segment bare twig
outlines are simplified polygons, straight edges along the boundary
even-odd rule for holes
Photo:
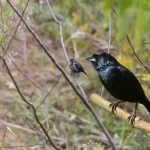
[[[142,61],[136,53],[133,45],[132,44],[130,39],[127,33],[126,32],[126,37],[128,42],[131,47],[134,54],[138,60],[141,64],[143,67],[144,65],[144,67],[150,74],[150,68],[147,67]],[[118,16],[116,11],[113,6],[112,9],[116,15],[117,16]]]
[[[127,33],[126,35],[127,41],[128,41],[131,47],[134,54],[139,61],[150,74],[150,68],[147,67],[142,61],[136,53],[134,48],[132,44],[128,35]]]
[[[46,0],[47,2],[48,7],[50,12],[57,23],[59,24],[60,28],[60,37],[63,50],[65,55],[68,62],[69,63],[68,55],[64,44],[62,32],[62,25],[60,21],[58,21],[53,12],[51,8],[50,4],[48,0]],[[80,89],[81,92],[83,96],[82,100],[87,102],[85,103],[88,103],[88,101],[85,93],[83,89],[79,83],[77,77],[75,73],[74,77],[77,84]],[[99,119],[99,125],[100,123],[101,127],[104,127],[107,132],[107,130],[103,125],[101,121]],[[112,140],[110,136],[109,137],[112,143]],[[114,147],[116,146],[114,145],[113,145]]]
[[[36,108],[36,110],[41,106],[44,101],[52,91],[59,82],[62,76],[62,74],[60,74],[60,75],[53,86],[51,88],[48,93],[47,93],[42,101]],[[65,69],[67,66],[66,64]]]
[[[69,63],[69,59],[67,53],[66,46],[65,48],[64,41],[62,31],[62,22],[57,19],[51,8],[50,4],[48,0],[46,0],[46,2],[48,6],[48,8],[51,14],[56,22],[57,23],[59,24],[59,29],[60,33],[59,31],[60,35],[60,38],[62,46],[64,51],[65,57],[67,61],[68,65]]]
[[[44,90],[43,94],[44,100],[44,104],[45,116],[47,127],[47,131],[49,128],[48,115],[48,108],[47,103],[47,99],[45,98],[47,98],[46,94],[47,96],[45,88],[43,86]],[[41,62],[42,72],[43,80],[45,83],[45,79],[44,68],[44,64],[43,59],[44,61],[44,55],[42,50],[41,55]]]
[[[88,102],[88,100],[84,91],[79,82],[77,78],[77,76],[78,75],[74,74],[74,77],[77,84],[80,89],[81,93],[86,101]]]
[[[69,59],[65,46],[63,39],[62,30],[62,23],[59,21],[58,20],[52,10],[50,4],[48,0],[46,0],[49,10],[55,21],[59,24],[60,28],[60,32],[58,33],[60,33],[60,37],[62,46],[64,53],[65,56],[67,60],[67,61],[69,65]],[[75,79],[75,80],[79,87],[81,92],[85,99],[86,100],[87,100],[86,95],[84,91],[78,81],[76,74],[74,75]]]
[[[44,133],[46,135],[47,139],[50,143],[55,149],[59,150],[62,148],[60,148],[54,144],[51,138],[44,127],[40,121],[38,116],[37,115],[36,109],[35,108],[31,103],[27,101],[25,97],[23,95],[14,78],[10,71],[8,66],[5,60],[6,59],[3,59],[1,58],[4,64],[4,66],[5,66],[8,73],[8,74],[13,82],[19,94],[23,101],[27,104],[32,108],[35,119],[38,124]]]
[[[14,62],[16,61],[13,61],[13,60],[9,54],[7,52],[6,56],[7,55],[11,61],[15,66],[27,79],[34,85],[43,92],[45,91],[31,79],[26,73],[21,70],[19,66]]]
[[[36,107],[36,110],[41,106],[44,101],[52,91],[58,83],[62,76],[62,73],[58,78],[55,83],[49,91],[45,96],[41,103]]]
[[[43,97],[44,95],[44,105],[45,109],[44,107],[45,111],[45,116],[47,127],[48,130],[49,128],[49,123],[48,114],[48,110],[47,99],[45,98],[47,94],[46,93],[45,91]]]
[[[109,112],[112,113],[112,110],[109,106],[111,103],[108,101],[104,99],[97,94],[92,94],[90,97],[91,102],[96,105]],[[146,122],[142,120],[138,117],[136,117],[135,120],[134,127],[138,129],[144,130],[145,131],[150,132],[150,123]],[[130,114],[121,109],[122,108],[117,107],[116,110],[115,116],[127,122],[131,125],[127,120],[130,115]]]
[[[52,11],[49,3],[48,0],[46,0],[50,11],[56,22],[59,23],[60,27],[60,35],[62,47],[65,55],[68,62],[69,63],[68,55],[64,44],[62,32],[62,26],[61,22],[57,20],[53,12]],[[115,150],[117,148],[113,142],[113,141],[107,130],[104,126],[100,120],[99,118],[98,120],[99,124],[104,131],[105,129],[105,132],[104,133],[108,135],[106,135],[110,143],[112,144],[114,145],[112,145]],[[80,89],[81,92],[83,96],[82,100],[86,103],[88,104],[88,100],[84,91],[80,84],[79,83],[76,75],[75,73],[74,77],[77,84]],[[98,116],[95,111],[94,112],[96,116]],[[94,110],[90,104],[89,104],[92,109]],[[109,44],[109,48],[110,50],[110,46]],[[110,38],[109,42],[111,40]],[[109,43],[110,45],[110,42]]]
[[[21,18],[20,20],[11,38],[8,44],[6,49],[5,50],[3,57],[5,57],[6,54],[11,44],[12,40],[13,40],[15,35],[16,35],[18,29],[21,23]],[[23,17],[27,7],[28,7],[29,1],[30,0],[27,0],[27,2],[24,9],[22,13],[22,17]]]
[[[8,50],[15,35],[21,23],[21,18],[17,26],[18,27],[16,27],[12,37],[11,38],[6,49],[7,50],[5,50],[4,46],[0,44],[4,52],[4,56],[3,57],[7,54],[8,58],[9,56],[9,58],[19,71],[29,80],[38,88],[42,91],[44,92],[44,90],[31,79],[28,75],[23,72],[13,60],[9,54],[8,55],[7,52]],[[22,18],[24,14],[29,2],[29,0],[27,0],[27,2],[24,9],[22,13]]]
[[[22,20],[22,21],[25,25],[29,31],[33,36],[41,47],[46,54],[51,60],[57,68],[62,74],[66,80],[73,89],[73,91],[77,94],[88,109],[91,113],[97,122],[99,126],[106,136],[110,143],[113,149],[116,150],[118,149],[113,141],[113,140],[110,135],[109,133],[103,124],[100,120],[99,117],[93,108],[84,98],[78,91],[77,89],[70,80],[66,73],[65,74],[64,70],[57,62],[48,51],[44,44],[43,43],[35,33],[30,27],[27,23],[21,16],[20,14],[15,7],[10,1],[11,0],[7,0],[7,1],[12,8],[15,12]],[[46,135],[47,136],[49,137],[49,135],[46,134],[48,133],[45,133],[45,129],[45,128],[41,130],[43,130]],[[33,106],[35,113],[36,111],[36,110]],[[40,122],[37,123],[41,124]],[[44,126],[40,127],[43,128],[43,127]]]
[[[46,139],[41,133],[36,130],[28,120],[24,117],[23,116],[24,119],[30,127],[36,134],[40,136],[44,139],[46,140]]]

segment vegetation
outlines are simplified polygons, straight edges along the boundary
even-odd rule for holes
[[[105,51],[108,49],[109,32],[111,22],[111,45],[110,53],[114,56],[124,65],[132,71],[139,79],[149,99],[150,99],[149,85],[150,75],[136,57],[129,43],[126,38],[126,33],[128,34],[133,45],[136,53],[145,65],[149,68],[150,60],[149,58],[150,54],[149,36],[150,32],[149,28],[150,8],[149,0],[100,0],[78,0],[74,1],[66,0],[51,0],[51,7],[55,15],[62,23],[64,43],[66,47],[69,58],[74,57],[83,65],[88,74],[87,78],[83,73],[79,77],[79,81],[86,94],[88,99],[92,93],[101,93],[101,84],[96,74],[92,68],[90,63],[85,60],[89,55],[95,52],[99,49]],[[37,110],[37,114],[44,127],[47,128],[47,118],[50,127],[49,132],[55,144],[64,149],[71,149],[79,150],[87,147],[90,150],[101,150],[108,149],[110,145],[104,134],[100,131],[96,122],[79,98],[74,92],[58,70],[45,54],[27,29],[23,23],[21,23],[7,51],[5,58],[10,70],[26,99],[37,108],[47,93],[52,89],[46,100],[46,105],[42,104]],[[41,133],[43,133],[36,121],[34,117],[32,109],[22,101],[12,81],[7,73],[6,69],[1,62],[0,69],[0,109],[0,123],[0,143],[1,147],[23,145],[26,147],[17,147],[14,149],[53,149],[51,145],[45,144],[45,140],[33,132],[32,127]],[[64,55],[60,39],[59,25],[55,21],[50,13],[45,1],[30,1],[24,14],[24,18],[40,38],[48,50],[69,76],[72,82],[76,85],[76,83],[70,74],[70,70],[66,66],[67,62]],[[140,149],[145,150],[150,149],[150,138],[148,133],[133,128],[123,121],[105,111],[100,109],[99,116],[105,126],[110,133],[115,143],[119,149],[136,150]],[[0,56],[4,56],[4,51],[8,46],[18,23],[20,20],[16,14],[7,2],[1,0],[1,16],[0,14],[1,24],[0,28],[1,30],[0,39],[1,43]],[[140,105],[138,115],[144,120],[149,121],[150,117],[144,107]],[[27,3],[21,0],[17,2],[12,0],[13,4],[17,7],[18,12],[22,13]],[[11,59],[15,62],[21,70],[37,84],[40,88],[36,86],[17,69]],[[120,106],[131,113],[134,104],[127,104]],[[114,98],[105,90],[103,96],[106,99],[113,102]],[[48,115],[46,119],[46,108],[48,109]],[[28,147],[31,143],[35,146]],[[109,12],[110,14],[110,23],[109,20]],[[94,105],[95,111],[97,108]]]

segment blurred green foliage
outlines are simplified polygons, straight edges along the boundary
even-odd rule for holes
[[[117,19],[117,24],[119,36],[120,38],[124,37],[125,33],[129,31],[133,38],[134,36],[134,41],[136,48],[141,49],[142,43],[143,45],[144,40],[148,40],[149,42],[149,37],[145,37],[146,34],[150,34],[149,26],[150,24],[150,14],[149,16],[150,10],[150,5],[149,0],[111,0],[107,0],[105,1],[104,2],[104,8],[107,13],[112,9],[112,6],[116,10],[118,18]],[[130,26],[132,26],[132,30],[129,30]]]

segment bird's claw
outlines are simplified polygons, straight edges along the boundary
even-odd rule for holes
[[[134,126],[136,115],[137,114],[133,113],[128,117],[127,121],[130,122],[133,127],[134,127]]]
[[[109,106],[110,109],[112,106],[112,112],[115,116],[116,109],[117,107],[117,103],[111,103]]]

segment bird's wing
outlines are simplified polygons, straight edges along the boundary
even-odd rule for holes
[[[122,100],[132,100],[134,101],[136,97],[138,97],[139,94],[139,100],[141,95],[143,96],[144,93],[142,88],[139,82],[132,72],[126,68],[122,66],[111,66],[113,67],[109,68],[107,75],[108,75],[107,77],[108,79],[106,85],[106,89],[115,97]]]
[[[84,72],[84,70],[82,66],[78,63],[75,63],[76,68],[80,71],[83,72]]]

